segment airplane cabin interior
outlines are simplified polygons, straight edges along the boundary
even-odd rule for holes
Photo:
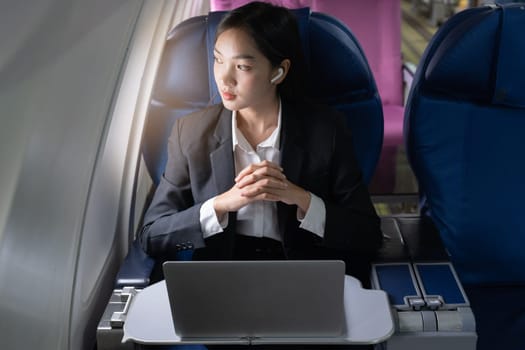
[[[350,129],[356,157],[381,223],[383,245],[373,261],[368,286],[343,274],[345,295],[347,333],[327,342],[349,347],[365,344],[376,350],[456,349],[460,350],[525,349],[525,229],[521,205],[525,196],[525,164],[523,160],[525,120],[525,1],[442,0],[269,0],[290,9],[297,18],[308,74],[304,79],[309,100],[335,108],[344,116],[345,126]],[[154,279],[155,261],[144,252],[137,239],[145,212],[166,166],[168,138],[176,119],[222,101],[213,76],[214,40],[218,24],[226,13],[250,0],[110,0],[50,0],[23,2],[6,1],[0,15],[0,104],[2,111],[0,134],[0,346],[1,350],[38,349],[118,350],[155,349],[205,350],[207,344],[275,344],[279,339],[249,336],[239,339],[186,339],[175,334],[165,284]],[[291,344],[325,344],[326,338],[304,336],[279,340]],[[177,252],[177,261],[192,261],[193,250],[190,245]]]

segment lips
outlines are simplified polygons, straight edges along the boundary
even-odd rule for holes
[[[223,90],[222,95],[223,99],[226,100],[232,100],[237,96],[233,94],[232,93],[226,92],[224,92]]]

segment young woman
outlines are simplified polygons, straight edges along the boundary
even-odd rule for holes
[[[219,23],[214,50],[214,76],[223,104],[215,105],[177,120],[170,136],[166,169],[144,219],[141,241],[146,252],[159,260],[172,259],[177,251],[195,248],[194,259],[302,259],[337,258],[347,261],[347,272],[358,277],[366,284],[368,279],[368,263],[382,243],[380,224],[354,155],[350,132],[337,112],[325,107],[310,104],[305,97],[306,75],[303,68],[302,51],[295,17],[286,8],[255,2],[232,11]]]

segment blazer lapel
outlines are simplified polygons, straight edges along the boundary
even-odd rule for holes
[[[281,155],[281,164],[284,173],[289,181],[295,184],[299,184],[301,170],[304,157],[304,151],[299,140],[301,140],[300,135],[301,125],[299,124],[300,116],[298,116],[296,110],[289,105],[284,103],[283,102],[282,109],[281,145],[280,143]],[[278,211],[279,229],[284,238],[286,220],[291,210],[296,210],[295,207],[289,206],[279,202],[278,205]]]
[[[214,151],[210,153],[210,160],[213,171],[214,179],[218,195],[230,189],[234,185],[235,169],[232,146],[231,120],[232,112],[224,108],[223,108],[220,113],[219,119],[213,136],[218,140],[218,146]]]
[[[233,154],[231,120],[232,112],[223,107],[220,113],[218,122],[214,132],[214,136],[218,143],[217,148],[210,153],[210,159],[214,180],[216,187],[217,195],[227,191],[234,185],[235,171],[235,166]],[[207,244],[214,247],[217,256],[224,259],[231,259],[233,255],[234,243],[234,234],[236,231],[236,213],[232,212],[229,215],[229,224],[225,231],[225,236],[214,243],[208,242]]]

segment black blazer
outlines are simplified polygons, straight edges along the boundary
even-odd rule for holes
[[[326,208],[326,221],[324,239],[300,228],[296,216],[296,207],[278,202],[279,227],[284,241],[285,250],[290,258],[315,258],[313,251],[326,250],[369,256],[380,247],[382,238],[379,219],[376,214],[355,157],[350,132],[337,112],[320,106],[289,104],[282,101],[281,165],[289,181],[323,198]],[[215,105],[179,119],[173,127],[168,144],[168,159],[165,171],[144,218],[144,224],[140,237],[143,248],[149,255],[158,259],[171,259],[175,252],[190,248],[198,249],[205,247],[209,258],[228,259],[232,257],[235,240],[235,213],[230,213],[228,225],[224,232],[203,240],[199,216],[201,204],[212,197],[228,190],[233,186],[235,176],[231,129],[232,112],[219,105]]]

